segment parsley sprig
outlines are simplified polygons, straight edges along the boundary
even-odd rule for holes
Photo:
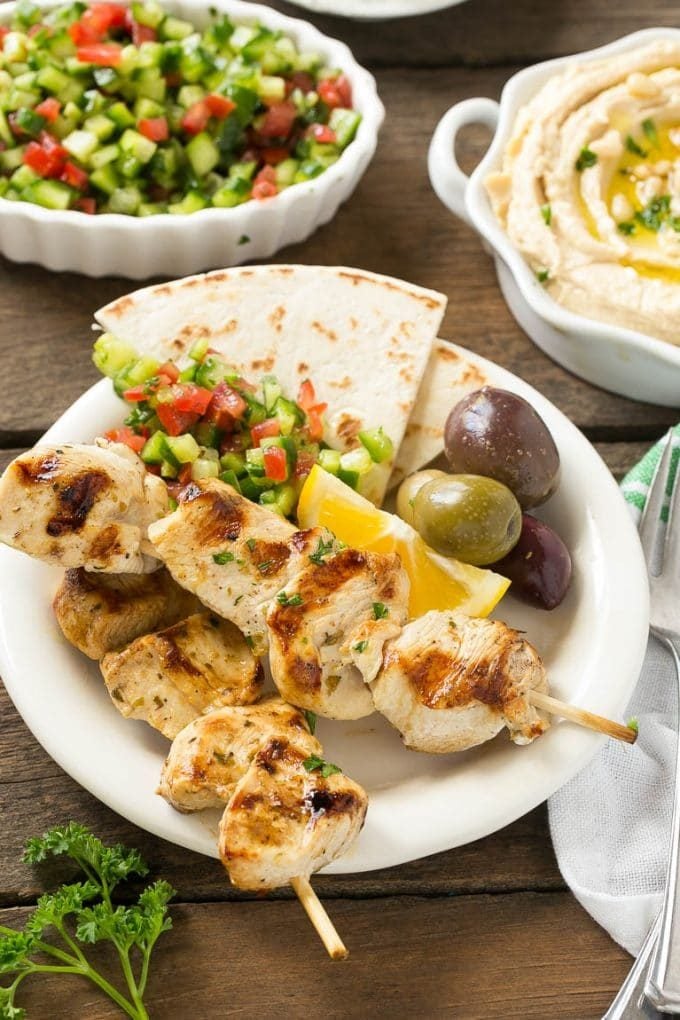
[[[321,537],[319,539],[316,550],[309,555],[309,560],[314,564],[318,566],[322,565],[324,561],[324,557],[328,555],[333,551],[334,543],[332,539],[325,543]]]
[[[301,763],[307,772],[319,771],[323,778],[327,778],[331,775],[343,772],[337,765],[327,762],[318,755],[311,755]]]
[[[158,881],[146,887],[132,906],[113,906],[112,895],[118,884],[135,876],[145,877],[149,870],[137,850],[118,845],[106,846],[83,825],[69,822],[27,842],[24,860],[34,865],[53,857],[66,855],[76,863],[84,874],[84,880],[62,885],[56,891],[40,896],[22,931],[0,926],[0,974],[14,976],[10,984],[0,986],[0,1020],[23,1020],[27,1012],[15,1004],[16,993],[22,981],[30,975],[42,973],[63,973],[79,975],[88,979],[113,1000],[126,1015],[136,1020],[149,1020],[143,1001],[152,951],[160,935],[173,926],[166,907],[176,892],[166,881]],[[127,989],[124,993],[106,979],[88,960],[81,946],[102,941],[112,942],[118,954]]]

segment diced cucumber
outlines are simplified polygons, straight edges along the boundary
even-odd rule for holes
[[[158,74],[149,74],[142,79],[136,82],[137,94],[152,101],[160,103],[165,99],[167,88],[164,79]]]
[[[273,408],[273,413],[279,422],[282,435],[286,436],[290,435],[294,428],[303,424],[305,420],[305,416],[296,403],[280,395],[276,401]]]
[[[144,202],[139,205],[137,212],[137,216],[142,217],[156,215],[167,211],[167,206],[162,203],[144,203]]]
[[[123,152],[119,150],[119,154],[115,164],[116,171],[124,178],[129,180],[138,177],[141,172],[143,165],[134,155]]]
[[[353,472],[360,476],[368,473],[373,467],[374,462],[368,450],[364,447],[359,447],[341,455],[340,460],[340,471]]]
[[[219,149],[211,137],[207,132],[201,132],[194,136],[186,146],[185,151],[191,165],[195,173],[199,177],[205,176],[218,164],[220,157]]]
[[[180,464],[193,463],[199,458],[201,452],[199,445],[191,434],[187,433],[176,437],[168,437],[166,442],[173,456]]]
[[[307,161],[302,162],[294,178],[294,183],[300,183],[314,178],[322,173],[325,168],[321,163],[307,160]]]
[[[231,166],[229,170],[229,174],[230,178],[235,178],[249,181],[253,178],[257,164],[255,161],[236,163]]]
[[[135,126],[136,122],[134,116],[124,103],[119,101],[114,103],[105,113],[114,123],[121,130]]]
[[[87,163],[90,156],[98,147],[99,141],[96,135],[89,131],[76,129],[62,140],[63,147],[72,155],[81,162]]]
[[[220,433],[216,426],[210,422],[200,421],[195,428],[195,437],[198,443],[205,447],[216,447],[219,441]]]
[[[268,413],[272,412],[276,403],[282,392],[281,386],[277,378],[272,375],[265,375],[262,380],[263,398],[265,407]]]
[[[15,141],[8,123],[7,119],[3,111],[0,108],[0,138],[6,145],[13,146]]]
[[[112,144],[103,147],[95,151],[90,158],[89,162],[91,167],[95,169],[99,169],[116,160],[119,155],[118,145]]]
[[[107,141],[112,136],[116,129],[114,124],[111,119],[103,114],[97,114],[86,119],[83,124],[83,129],[88,132],[94,135],[99,142]]]
[[[184,85],[178,90],[177,99],[179,104],[186,109],[205,98],[206,92],[201,85]]]
[[[162,22],[159,29],[159,35],[162,40],[181,40],[189,36],[194,32],[194,28],[191,23],[168,15]]]
[[[167,436],[160,430],[153,433],[147,441],[140,454],[141,459],[148,464],[160,464],[164,461],[166,454],[166,444]]]
[[[95,170],[90,176],[90,183],[109,196],[120,186],[120,180],[111,163],[107,163],[106,165]]]
[[[264,464],[264,453],[260,447],[247,450],[245,455],[246,459],[246,470],[251,477],[263,477],[265,473]]]
[[[260,75],[257,89],[257,93],[263,101],[270,103],[282,101],[285,97],[286,83],[284,78],[276,76]]]
[[[205,357],[210,345],[209,337],[201,337],[199,340],[195,341],[189,351],[189,357],[196,362],[202,361]]]
[[[148,163],[155,153],[157,148],[157,144],[129,127],[123,133],[119,141],[120,148],[125,153],[132,156],[142,164]]]
[[[299,168],[300,164],[298,160],[292,158],[281,161],[275,168],[275,173],[276,183],[279,188],[286,188],[294,183],[295,176]]]
[[[136,349],[108,332],[104,332],[98,337],[93,346],[92,360],[99,371],[103,374],[112,378],[137,357]]]
[[[68,209],[74,194],[73,190],[65,184],[54,180],[40,180],[24,190],[23,195],[25,199],[50,209],[59,210]]]
[[[142,95],[136,102],[134,106],[134,114],[137,121],[143,119],[152,119],[165,116],[165,108],[163,104],[155,101]]]
[[[197,359],[200,355],[203,359],[196,372],[195,381],[197,385],[209,389],[214,389],[221,382],[233,376],[233,369],[220,358],[212,355],[207,357],[200,353],[199,346],[203,341],[199,341],[191,348],[190,357]],[[209,343],[206,339],[206,352]]]
[[[141,200],[141,194],[138,188],[130,186],[115,189],[110,196],[109,203],[109,208],[112,213],[116,213],[128,215],[134,215],[138,210]]]
[[[360,475],[355,471],[346,470],[341,467],[338,472],[338,478],[354,490],[358,489]]]
[[[233,470],[228,470],[220,472],[219,479],[233,488],[240,494],[241,492],[241,487],[240,482]]]
[[[219,462],[202,456],[192,463],[191,470],[192,480],[198,480],[206,478],[217,478],[220,473]]]
[[[240,84],[234,83],[229,83],[224,89],[224,94],[236,104],[236,108],[235,113],[241,127],[247,126],[251,121],[255,112],[260,104],[260,98],[255,90],[247,88]]]
[[[208,206],[208,200],[198,192],[189,191],[180,202],[168,204],[168,212],[179,215],[190,214],[198,211]]]
[[[230,39],[230,45],[233,51],[239,52],[245,48],[251,41],[257,37],[258,33],[258,29],[254,27],[245,25],[238,25],[234,30]]]
[[[120,397],[126,390],[144,383],[155,375],[160,367],[158,361],[148,356],[141,356],[124,366],[122,370],[114,375],[114,389]]]
[[[341,455],[339,451],[331,449],[324,449],[319,452],[318,461],[319,465],[326,471],[334,475],[338,475],[341,468]]]
[[[148,0],[144,3],[137,2],[133,0],[131,7],[134,18],[139,24],[154,28],[158,27],[165,17],[165,13],[161,5],[153,0]]]
[[[41,179],[28,165],[22,165],[14,171],[10,179],[12,186],[20,191],[39,181]]]
[[[7,149],[0,152],[0,168],[4,171],[11,171],[22,165],[25,146],[20,146],[13,149]]]
[[[17,31],[11,31],[5,35],[3,43],[3,55],[5,63],[9,64],[18,62],[25,61],[28,55],[29,49],[29,40],[25,34]]]
[[[331,111],[329,121],[329,125],[336,135],[337,144],[340,149],[344,149],[354,138],[359,125],[361,121],[361,115],[357,111],[341,108],[336,108]]]
[[[382,463],[387,460],[392,456],[394,451],[393,444],[390,438],[384,431],[382,427],[372,430],[363,430],[358,433],[358,437],[360,441],[369,454],[373,462],[378,463]]]
[[[236,476],[240,476],[246,472],[246,460],[243,454],[228,452],[221,456],[220,463],[223,470],[230,470],[234,472]]]

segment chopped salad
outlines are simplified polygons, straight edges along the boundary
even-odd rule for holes
[[[291,38],[263,26],[238,24],[212,9],[210,24],[203,30],[166,12],[156,0],[125,5],[113,2],[73,3],[44,12],[30,0],[19,0],[10,23],[0,27],[0,196],[53,209],[146,216],[158,213],[187,214],[209,207],[231,208],[251,199],[265,200],[292,185],[312,179],[332,165],[355,136],[361,117],[352,107],[352,86],[341,70],[325,67],[319,54],[299,51]]]
[[[360,431],[358,447],[344,452],[331,448],[324,440],[323,415],[328,405],[318,399],[311,379],[303,380],[295,401],[285,394],[275,375],[265,375],[257,386],[245,379],[203,340],[196,343],[190,351],[190,364],[182,369],[170,360],[162,364],[148,356],[138,356],[132,346],[106,332],[95,342],[93,359],[100,372],[112,378],[115,391],[130,407],[123,426],[106,433],[106,438],[127,445],[141,456],[149,471],[166,479],[173,499],[184,485],[203,478],[218,478],[234,487],[238,492],[286,517],[294,517],[301,488],[315,463],[358,491],[373,468],[393,456],[393,444],[382,428]]]

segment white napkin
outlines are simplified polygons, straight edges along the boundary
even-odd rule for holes
[[[639,739],[632,747],[610,739],[587,767],[549,800],[549,820],[554,847],[562,875],[580,903],[609,934],[630,953],[636,955],[652,922],[660,908],[666,873],[674,781],[677,722],[677,688],[671,656],[663,645],[651,636],[640,678],[625,717],[639,720]],[[622,491],[637,519],[660,449],[659,443],[623,481]],[[680,435],[673,441],[680,446]]]

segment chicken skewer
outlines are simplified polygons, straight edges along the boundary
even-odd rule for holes
[[[308,881],[311,874],[345,851],[363,826],[368,800],[365,791],[334,766],[323,762],[321,745],[312,734],[302,713],[277,697],[257,705],[219,709],[196,719],[176,736],[163,768],[158,792],[180,811],[194,811],[226,804],[219,828],[219,853],[233,884],[243,889],[262,891],[290,883],[333,959],[345,957],[348,953]]]
[[[395,556],[340,550],[331,534],[315,529],[316,550],[310,554],[312,532],[301,532],[245,499],[224,483],[214,479],[190,484],[176,511],[149,527],[149,539],[175,579],[207,601],[214,610],[256,636],[261,646],[269,645],[271,672],[280,694],[298,706],[332,718],[358,718],[378,708],[405,736],[407,747],[443,753],[473,747],[493,737],[507,724],[514,742],[528,743],[549,727],[545,712],[562,716],[628,742],[635,741],[635,731],[549,697],[543,664],[532,646],[502,622],[459,617],[462,640],[451,640],[450,614],[431,613],[403,627],[407,617],[408,579]],[[426,661],[415,667],[417,677],[407,662],[419,648],[427,661],[433,644],[440,646],[433,684],[447,684],[449,674],[465,673],[469,681],[459,687],[455,705],[441,696],[431,705],[418,694],[418,675],[429,668]],[[246,544],[262,542],[272,527],[278,535],[277,558],[282,567],[270,578],[280,584],[264,587],[252,579],[253,569],[240,555],[245,534]],[[405,650],[407,669],[391,668],[390,647]],[[217,574],[210,564],[231,542],[234,550]],[[284,546],[305,550],[302,555],[284,554]],[[433,740],[428,730],[433,726],[439,735]]]

